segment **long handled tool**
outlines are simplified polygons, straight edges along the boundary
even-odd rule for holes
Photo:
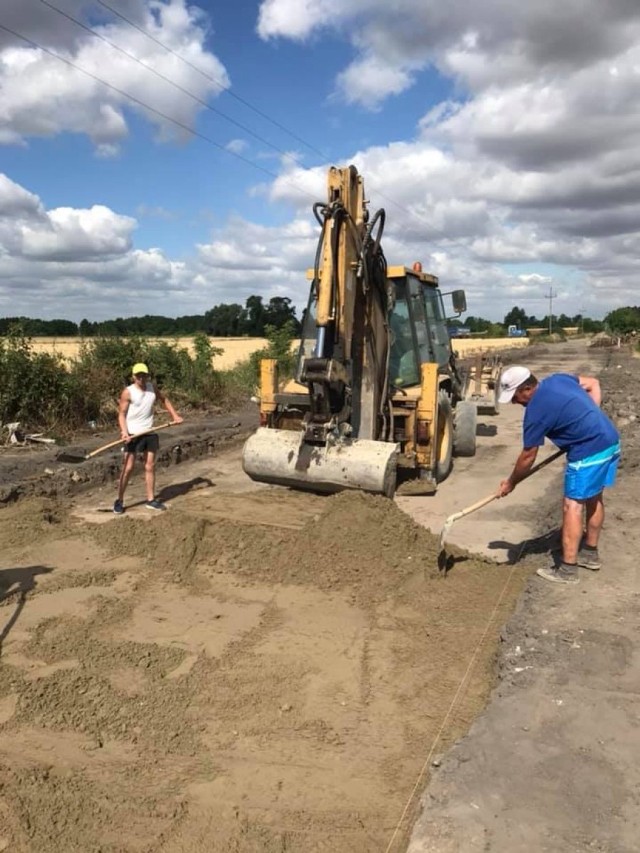
[[[492,493],[473,504],[449,516],[445,521],[440,535],[438,563],[440,568],[446,567],[446,555],[444,545],[445,539],[455,521],[474,512],[490,503],[498,498],[498,493]],[[532,467],[522,479],[521,482],[548,465],[564,454],[565,450],[558,450],[547,457],[543,460]]]
[[[76,464],[86,461],[91,458],[117,446],[124,442],[121,438],[101,446],[90,452],[83,450],[71,450],[61,451],[56,457],[57,461]],[[151,434],[174,425],[172,421],[155,427],[132,436],[132,440],[141,436]]]

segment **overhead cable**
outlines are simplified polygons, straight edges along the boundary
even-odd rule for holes
[[[272,143],[252,130],[202,99],[131,53],[74,17],[47,0],[39,0],[39,2],[61,15],[95,37],[99,39],[114,49],[136,62],[159,78],[163,80],[207,109],[216,114],[282,155],[290,158],[291,154]]]
[[[146,110],[179,127],[192,135],[210,144],[250,166],[277,180],[281,180],[288,184],[298,191],[315,200],[315,196],[279,175],[223,145],[191,127],[144,102],[138,98],[109,83],[91,72],[20,33],[0,23],[0,29],[27,43],[33,47],[62,62],[110,89]]]
[[[103,0],[94,0],[100,5],[144,35],[219,87],[224,92],[269,122],[276,127],[326,160],[327,155],[312,144],[236,93],[222,82],[182,56],[166,44],[154,36],[145,29],[134,22]]]

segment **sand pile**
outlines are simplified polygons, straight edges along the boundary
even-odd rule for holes
[[[415,523],[392,502],[382,497],[354,492],[344,492],[327,498],[323,509],[298,531],[219,520],[196,518],[173,510],[162,518],[160,525],[127,518],[126,523],[95,526],[93,533],[100,544],[114,554],[128,554],[144,558],[149,565],[171,572],[174,579],[188,580],[196,566],[208,567],[218,572],[229,571],[253,580],[291,584],[310,584],[324,590],[350,588],[360,601],[378,601],[399,590],[407,580],[418,572],[437,577],[438,538]]]
[[[72,529],[68,516],[68,508],[63,504],[51,499],[41,498],[29,498],[3,507],[0,511],[0,541],[4,550],[14,547],[20,547],[26,544],[31,545],[48,538],[54,537],[58,539],[68,535]]]

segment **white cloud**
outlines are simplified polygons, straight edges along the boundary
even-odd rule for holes
[[[144,204],[140,204],[136,209],[136,214],[140,217],[146,217],[159,219],[167,221],[173,221],[178,218],[177,214],[159,205],[151,206]]]
[[[104,206],[95,205],[88,209],[61,208],[46,210],[39,198],[0,173],[0,313],[12,316],[18,313],[36,317],[66,316],[71,319],[114,317],[127,305],[143,308],[146,290],[161,300],[182,286],[183,270],[158,250],[139,251],[133,247],[132,236],[137,223],[134,219],[116,213]]]
[[[557,309],[570,314],[587,305],[598,317],[615,306],[637,303],[640,243],[640,5],[632,0],[592,0],[523,0],[449,0],[383,0],[265,0],[260,7],[257,29],[263,39],[289,38],[311,50],[326,30],[351,41],[353,56],[335,78],[336,97],[349,104],[342,123],[357,116],[358,105],[380,110],[388,98],[420,85],[431,67],[454,84],[440,105],[425,100],[414,140],[395,140],[391,121],[387,144],[348,153],[335,133],[331,149],[359,167],[373,208],[386,207],[385,252],[390,263],[421,262],[442,277],[445,288],[465,287],[471,313],[498,318],[518,299],[531,299],[531,313],[545,314],[544,289],[558,290]],[[36,194],[0,176],[0,302],[9,305],[19,287],[25,313],[43,315],[56,288],[71,317],[147,313],[177,314],[198,312],[222,301],[242,301],[253,293],[290,296],[299,306],[306,300],[305,269],[313,263],[318,229],[310,213],[311,202],[326,200],[326,167],[303,168],[292,153],[279,160],[280,177],[253,189],[264,223],[269,202],[293,208],[291,222],[270,227],[233,216],[179,264],[159,248],[140,251],[134,245],[135,221],[105,207],[46,209]],[[71,130],[91,136],[101,157],[113,156],[128,132],[124,98],[7,35],[0,44],[0,142],[22,143],[31,136],[48,136]],[[97,73],[108,63],[112,82],[190,125],[199,106],[100,42],[34,11],[21,0],[5,0],[8,27],[28,26],[31,37]],[[205,47],[205,19],[183,0],[129,0],[117,7],[224,82],[226,71]],[[203,97],[213,94],[212,84],[130,28],[105,18],[101,31]],[[150,113],[162,137],[175,132]],[[76,15],[85,3],[66,0],[65,9]],[[244,142],[235,138],[228,147],[240,154]]]
[[[28,191],[11,180],[5,175],[0,172],[0,218],[5,217],[11,217],[32,216],[37,217],[42,216],[44,212],[39,200],[36,195]]]
[[[559,6],[555,0],[515,3],[510,0],[451,0],[401,0],[391,5],[381,0],[357,0],[348,4],[329,0],[317,6],[305,27],[288,23],[286,0],[269,0],[262,5],[258,33],[265,38],[310,39],[325,28],[351,41],[353,58],[337,75],[336,88],[345,102],[379,109],[386,99],[421,81],[420,73],[431,67],[450,80],[459,94],[436,105],[426,103],[418,140],[361,151],[351,158],[368,178],[369,196],[388,208],[386,248],[410,255],[413,247],[429,246],[430,263],[458,284],[467,286],[485,310],[527,287],[540,290],[540,281],[558,288],[568,307],[585,301],[605,312],[614,306],[636,302],[640,229],[640,5],[634,0],[568,0]],[[535,267],[545,265],[555,267],[557,275],[537,277]],[[510,266],[531,266],[531,273],[511,276]],[[288,195],[281,179],[273,185],[275,198]],[[304,176],[288,174],[288,181],[301,185]]]
[[[77,322],[85,317],[94,320],[151,313],[172,316],[202,312],[221,302],[244,302],[249,296],[260,292],[267,300],[273,296],[289,296],[300,307],[306,302],[308,286],[304,272],[313,261],[318,231],[308,216],[273,228],[234,218],[212,235],[211,242],[197,246],[193,256],[179,262],[171,259],[161,248],[139,249],[132,243],[137,221],[98,204],[89,209],[58,208],[48,211],[37,196],[0,174],[0,315],[13,316],[18,313],[33,317],[63,316]]]
[[[397,95],[409,88],[414,81],[409,68],[396,65],[387,61],[382,57],[367,54],[351,64],[337,76],[337,90],[346,104],[360,104],[369,109],[375,110],[381,108],[381,102],[386,98],[393,95]]]
[[[224,66],[205,46],[206,28],[203,13],[183,0],[170,0],[166,3],[132,2],[123,10],[155,38],[186,59],[189,65],[119,18],[108,19],[103,6],[93,9],[105,22],[93,25],[94,31],[140,61],[135,61],[48,8],[19,0],[3,0],[3,22],[17,33],[25,35],[40,48],[0,30],[0,113],[3,119],[0,131],[0,143],[19,143],[31,136],[51,136],[67,131],[87,134],[93,141],[100,156],[113,156],[128,132],[125,108],[142,113],[155,125],[160,139],[189,138],[189,133],[161,117],[167,116],[190,128],[205,101],[230,84]],[[68,0],[60,6],[68,14],[88,24],[88,3]],[[172,85],[157,76],[149,68],[176,84]],[[107,76],[110,87],[101,83]],[[187,89],[195,98],[185,95]]]
[[[232,139],[227,143],[226,147],[229,152],[236,154],[241,154],[247,150],[248,146],[248,142],[243,139]]]
[[[314,29],[325,26],[335,20],[334,3],[329,0],[264,0],[260,7],[257,28],[259,35],[263,38],[284,36],[298,40],[303,40],[311,34]]]
[[[0,175],[0,315],[15,315],[17,303],[27,316],[102,319],[151,313],[174,315],[202,312],[221,302],[244,302],[249,295],[288,296],[300,309],[306,302],[308,286],[304,271],[313,264],[319,231],[306,199],[300,214],[285,224],[268,227],[235,216],[212,233],[210,241],[198,245],[194,255],[177,263],[159,248],[139,249],[132,244],[136,221],[99,205],[86,210],[63,208],[47,211],[36,196]],[[525,300],[530,313],[546,314],[545,289],[552,285],[558,292],[555,310],[573,315],[578,302],[599,316],[616,305],[629,304],[629,289],[640,271],[640,241],[636,233],[599,241],[573,237],[542,238],[530,226],[507,226],[491,205],[456,200],[468,175],[451,172],[453,192],[444,198],[438,185],[431,200],[420,209],[416,201],[442,166],[428,148],[422,153],[418,143],[404,149],[405,162],[396,148],[383,158],[379,150],[356,158],[367,180],[366,189],[374,210],[381,201],[387,208],[387,225],[382,243],[389,263],[410,265],[420,259],[425,269],[438,274],[446,291],[462,286],[468,293],[469,313],[498,319],[513,305]],[[407,183],[401,196],[394,187],[394,205],[380,198],[376,188],[389,187],[384,178],[409,165],[419,174],[418,163],[427,177],[418,179],[418,188]],[[307,175],[306,185],[321,189],[316,198],[323,198],[326,175],[320,169]],[[541,262],[557,266],[554,274],[536,271]],[[503,264],[518,264],[518,269],[510,272]],[[436,233],[433,221],[440,223],[444,233]],[[297,182],[303,172],[288,176]],[[452,236],[456,222],[461,236]],[[274,192],[291,185],[274,185]]]
[[[313,3],[301,3],[294,0],[264,0],[260,8],[257,31],[263,39],[283,38],[307,40],[320,31],[330,29],[350,39],[355,55],[352,65],[353,70],[368,64],[395,68],[398,75],[408,75],[432,65],[470,91],[477,92],[493,85],[513,85],[543,76],[551,79],[602,60],[612,60],[638,42],[639,13],[636,0],[611,0],[603,7],[603,0],[567,0],[560,5],[554,0],[540,0],[516,3],[511,0],[454,0],[445,4],[439,0],[398,0],[391,5],[385,0],[323,0]],[[348,68],[340,79],[349,79],[355,87],[344,93],[367,104],[372,99],[370,82],[365,80],[360,94],[358,76]],[[397,78],[389,72],[380,78],[378,103],[397,91]]]
[[[72,260],[77,261],[123,254],[131,248],[131,232],[135,226],[135,219],[117,215],[104,206],[95,205],[89,210],[76,210],[68,208],[60,208],[50,211],[46,220],[34,224],[25,224],[20,228],[22,237],[22,255],[26,258],[42,260]]]
[[[526,286],[534,285],[537,286],[546,285],[551,283],[552,279],[548,276],[541,275],[537,273],[530,274],[523,274],[516,277]]]

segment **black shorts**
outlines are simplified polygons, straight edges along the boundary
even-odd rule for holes
[[[159,446],[159,438],[157,434],[153,433],[149,434],[143,435],[133,439],[124,445],[126,454],[134,454],[148,452],[157,453]]]

